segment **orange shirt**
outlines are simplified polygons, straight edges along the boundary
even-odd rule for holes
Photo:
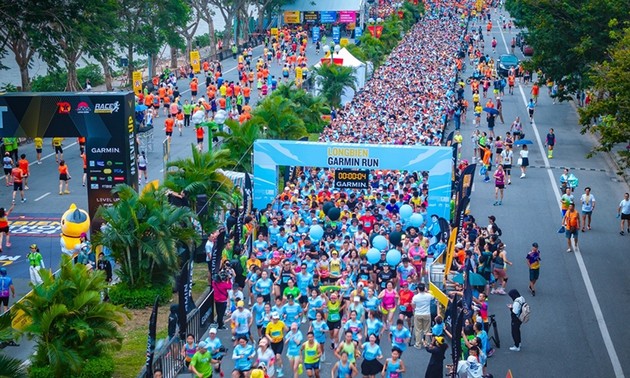
[[[195,93],[198,89],[198,85],[197,81],[193,81],[195,80],[191,81],[190,86],[191,91],[195,91]]]
[[[203,65],[203,70],[206,71],[210,70],[209,69],[209,63],[206,61],[204,61],[202,67]]]
[[[226,107],[226,102],[225,98],[221,97],[223,98],[219,98],[219,101],[218,99],[220,109],[225,109]]]
[[[203,127],[197,127],[196,131],[196,135],[197,139],[203,139],[204,135],[204,131]]]
[[[539,89],[538,85],[534,84],[532,87],[531,91],[532,95],[537,96],[539,93]]]
[[[238,96],[239,95],[241,91],[241,87],[237,85],[235,85],[233,90],[234,92],[234,96]]]
[[[86,142],[86,138],[84,137],[78,137],[77,140],[79,144],[85,144]]]
[[[58,170],[60,174],[68,174],[68,169],[67,165],[59,165]]]
[[[16,183],[21,183],[22,181],[23,176],[23,172],[20,168],[16,167],[14,168],[13,168],[11,173],[13,178],[13,181]]]
[[[247,98],[250,97],[251,89],[248,87],[244,87],[242,88],[243,94],[243,96]]]
[[[158,90],[158,96],[161,100],[162,99],[165,97],[166,93],[166,88],[164,87],[160,87]]]
[[[226,97],[232,97],[234,94],[234,90],[231,86],[227,86],[226,89]]]
[[[87,157],[86,153],[84,153],[81,155],[83,162],[83,167],[84,169],[87,168]]]
[[[184,116],[183,112],[178,112],[176,115],[176,119],[180,121],[184,120],[185,117]]]
[[[144,102],[146,106],[152,106],[153,104],[153,95],[149,93],[145,98],[145,100]]]
[[[28,175],[29,173],[29,164],[28,160],[24,159],[20,159],[19,162],[19,167],[22,171],[24,175]]]
[[[165,121],[165,126],[166,132],[171,132],[173,131],[174,121],[172,118],[167,118]]]
[[[214,90],[210,90],[210,88],[207,92],[208,99],[211,100],[215,98],[216,96],[216,92]]]

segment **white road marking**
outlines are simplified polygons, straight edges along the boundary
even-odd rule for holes
[[[576,248],[574,254],[590,301],[609,357],[616,377],[625,377],[620,361],[610,335],[604,316],[583,258],[580,249]],[[545,164],[545,168],[552,186],[556,200],[557,205],[561,210],[560,199],[561,201],[560,191],[550,166],[535,120],[531,124],[535,135],[539,150]],[[525,106],[527,106],[527,100],[521,84],[519,82],[518,86]],[[509,49],[502,29],[499,28],[502,40],[506,50],[510,54]]]
[[[55,152],[54,152],[52,153],[51,153],[42,157],[41,160],[43,160],[55,155]],[[66,149],[73,146],[77,144],[79,142],[74,142],[66,146],[63,147]],[[30,161],[29,166],[36,164],[38,163],[34,162],[31,162]]]
[[[34,200],[36,202],[46,197],[52,193],[50,192],[48,192],[44,194]]]

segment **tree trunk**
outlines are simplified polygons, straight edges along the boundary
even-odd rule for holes
[[[174,69],[175,68],[177,68],[178,58],[177,60],[177,55],[178,51],[176,47],[171,46],[170,49],[170,67]]]
[[[20,70],[21,82],[22,91],[29,91],[31,87],[30,75],[28,70],[34,51],[31,47],[26,38],[22,36],[15,39],[16,40],[9,41],[9,47],[14,54],[16,64],[17,64]]]
[[[128,79],[129,82],[132,82],[133,74],[134,69],[135,69],[133,61],[134,54],[133,51],[133,46],[129,45],[127,53],[128,63],[127,71]]]
[[[263,25],[265,13],[265,9],[263,6],[259,6],[258,9],[257,29],[256,32],[257,32],[261,33],[263,29]]]
[[[207,19],[209,31],[208,32],[210,43],[210,56],[212,56],[216,55],[217,51],[216,46],[216,39],[214,23],[211,14],[208,20]]]
[[[31,82],[29,73],[28,68],[28,64],[25,66],[20,66],[20,72],[22,88],[22,91],[27,92],[31,90]]]
[[[76,62],[69,62],[66,64],[67,74],[67,82],[66,86],[65,91],[69,92],[73,92],[78,91],[80,87],[78,81],[77,73]]]
[[[107,92],[108,91],[113,91],[113,80],[111,71],[107,57],[102,57],[100,60],[101,65],[102,65],[104,77]]]
[[[149,72],[149,78],[150,80],[155,76],[158,71],[157,70],[158,60],[158,56],[159,52],[155,52],[157,53],[150,55],[151,63],[151,72]]]

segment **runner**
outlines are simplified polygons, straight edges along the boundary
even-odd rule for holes
[[[64,160],[60,160],[59,163],[58,169],[59,173],[59,195],[67,194],[71,194],[70,193],[68,185],[68,181],[72,178],[71,177],[69,173],[67,165],[66,165]]]
[[[625,224],[625,231],[630,234],[630,194],[626,192],[623,199],[620,203],[618,207],[618,213],[617,218],[621,218],[620,225],[621,230],[620,235],[624,236],[624,222]],[[1,246],[1,236],[0,238],[0,248]]]
[[[564,216],[563,221],[563,225],[565,228],[565,234],[567,241],[567,245],[568,247],[567,252],[573,252],[573,247],[571,243],[571,238],[573,238],[575,246],[575,250],[578,250],[578,231],[580,227],[580,219],[579,215],[575,209],[575,204],[572,202]]]
[[[148,161],[146,157],[145,151],[141,151],[140,157],[139,155],[138,158],[137,162],[138,166],[138,169],[140,173],[139,176],[139,181],[141,181],[143,176],[144,178],[145,185],[148,181],[148,172],[147,168],[148,164]]]
[[[64,138],[58,137],[54,137],[52,140],[52,146],[54,150],[55,154],[55,161],[58,163],[63,160],[63,149],[62,145]],[[38,160],[41,161],[41,159]]]
[[[3,158],[3,166],[5,177],[6,185],[7,187],[11,185],[12,184],[11,177],[12,172],[14,164],[13,160],[11,159],[10,154],[9,152],[5,152],[5,156]]]
[[[7,271],[5,267],[0,267],[0,310],[0,314],[3,314],[8,311],[9,307],[9,298],[11,293],[12,298],[15,298],[15,288],[12,280]]]
[[[540,255],[539,247],[537,242],[533,242],[531,251],[527,254],[526,259],[529,269],[529,280],[530,282],[528,287],[532,295],[535,296],[536,294],[536,289],[535,285],[539,277],[541,256]]]
[[[256,357],[256,351],[254,347],[248,343],[248,338],[244,336],[239,336],[237,339],[237,344],[234,348],[232,355],[232,358],[234,362],[234,369],[232,373],[232,378],[249,378],[250,372],[252,368],[254,358]]]
[[[26,154],[21,154],[20,157],[19,163],[19,167],[22,171],[23,182],[24,190],[28,190],[29,189],[28,184],[28,178],[30,175],[29,166],[29,162],[26,158]]]
[[[285,338],[285,342],[287,345],[287,356],[288,360],[293,372],[293,378],[297,378],[299,375],[300,355],[300,351],[301,345],[304,339],[302,332],[298,328],[298,324],[294,322],[291,326],[291,330],[286,334]]]
[[[36,150],[36,154],[37,164],[41,164],[41,156],[43,149],[43,139],[39,137],[37,137],[33,139],[35,148]]]
[[[582,210],[581,208],[582,216],[582,226],[581,231],[585,233],[585,225],[589,231],[591,229],[591,224],[592,212],[594,211],[596,202],[595,197],[591,193],[591,188],[589,187],[584,188],[585,193],[581,196],[580,200],[582,204]]]
[[[265,335],[271,344],[271,348],[275,354],[275,365],[277,369],[278,377],[283,377],[284,375],[283,371],[282,354],[285,342],[284,339],[284,334],[289,330],[286,326],[284,322],[280,320],[280,315],[277,313],[272,313],[271,321],[266,328]]]
[[[16,162],[15,166],[12,170],[11,174],[13,183],[13,187],[12,202],[15,203],[15,199],[17,191],[21,192],[20,193],[22,203],[26,202],[26,199],[24,195],[24,185],[23,181],[24,173],[20,167],[20,163]]]
[[[314,336],[313,332],[308,332],[307,337],[307,341],[302,345],[300,349],[304,354],[304,370],[306,370],[307,376],[310,378],[320,378],[320,358],[321,356],[319,344],[314,340]]]

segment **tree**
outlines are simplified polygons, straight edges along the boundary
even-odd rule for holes
[[[191,5],[196,11],[198,17],[207,23],[209,28],[208,35],[210,42],[209,46],[210,48],[210,56],[214,56],[216,53],[216,40],[214,23],[213,18],[215,14],[210,4],[210,0],[191,0]]]
[[[141,289],[147,287],[158,287],[170,283],[172,278],[177,272],[179,267],[177,250],[179,246],[185,245],[192,248],[193,244],[200,241],[192,222],[197,216],[189,209],[171,204],[164,189],[145,190],[140,194],[128,185],[117,185],[112,192],[119,198],[112,207],[100,207],[96,215],[104,220],[106,226],[92,238],[94,245],[104,245],[112,251],[112,256],[120,265],[119,276],[122,282],[130,289]]]
[[[356,91],[356,78],[354,75],[354,68],[341,66],[334,64],[323,64],[315,70],[316,75],[316,79],[321,88],[321,95],[331,107],[337,107],[341,106],[341,99],[346,87],[350,88]]]
[[[307,135],[304,121],[301,117],[295,110],[295,104],[287,98],[281,97],[269,97],[259,103],[252,113],[252,118],[249,122],[255,125],[262,131],[263,137],[274,139],[294,140],[299,139]]]
[[[330,114],[330,109],[326,104],[324,98],[320,96],[314,96],[305,90],[296,88],[294,80],[289,83],[280,85],[272,93],[269,97],[281,97],[286,98],[295,104],[294,108],[294,112],[299,115],[304,122],[307,132],[312,133],[320,133],[326,124],[321,115]]]
[[[22,365],[23,361],[11,357],[4,354],[0,354],[0,377],[7,378],[21,378],[26,375],[26,371]],[[0,316],[0,342],[4,343],[13,341],[15,337],[11,324],[12,320],[12,312],[8,311],[1,315]]]
[[[34,45],[35,44],[41,57],[50,67],[58,69],[60,58],[64,65],[67,72],[67,78],[66,91],[78,91],[81,87],[77,78],[77,64],[79,60],[88,49],[95,51],[102,50],[101,46],[110,44],[114,41],[107,36],[115,31],[115,15],[118,5],[115,0],[69,0],[60,5],[50,0],[47,0],[37,6],[52,9],[49,13],[42,14],[47,18],[43,20],[46,26],[36,34]]]
[[[192,156],[188,158],[169,162],[168,168],[177,168],[173,170],[168,170],[164,186],[178,193],[185,193],[191,210],[195,214],[199,214],[202,209],[197,207],[197,201],[200,195],[205,195],[207,200],[205,212],[199,215],[199,220],[205,232],[211,232],[218,224],[216,213],[226,208],[232,197],[233,187],[231,180],[218,170],[223,169],[232,169],[236,164],[230,157],[230,151],[222,149],[217,151],[201,152],[191,144]]]
[[[225,29],[223,35],[223,41],[226,46],[229,46],[233,39],[234,36],[233,29],[235,19],[238,15],[241,10],[247,2],[247,0],[208,0],[210,4],[217,8],[221,14],[225,22]]]
[[[591,132],[597,136],[599,144],[590,152],[589,157],[598,152],[609,152],[621,143],[625,144],[624,148],[617,151],[621,159],[620,165],[625,168],[630,167],[630,149],[626,146],[630,146],[630,28],[626,28],[624,32],[615,44],[610,49],[607,55],[611,60],[594,66],[590,75],[592,86],[591,90],[593,99],[587,107],[578,109],[582,126],[581,133]]]
[[[554,80],[559,86],[561,99],[577,89],[590,87],[588,71],[591,65],[605,58],[607,49],[613,41],[611,35],[622,30],[624,23],[630,21],[630,14],[627,10],[627,3],[623,0],[578,0],[558,2],[553,0],[514,0],[506,3],[506,7],[515,19],[517,25],[527,29],[527,43],[533,47],[535,52],[529,65],[531,69],[541,69],[546,79]]]
[[[228,151],[230,159],[236,162],[233,171],[252,173],[252,151],[253,143],[261,136],[260,128],[254,123],[247,121],[241,124],[234,120],[228,119],[224,124],[230,128],[229,134],[222,131],[215,134],[218,137],[224,138],[222,144],[222,148]]]
[[[32,321],[22,331],[27,337],[36,339],[36,353],[32,358],[33,367],[46,367],[53,372],[55,377],[71,376],[80,372],[83,364],[87,359],[101,356],[105,353],[121,349],[123,336],[118,329],[129,315],[123,308],[101,300],[101,293],[107,286],[103,272],[90,270],[83,264],[73,264],[70,257],[64,255],[57,276],[48,270],[40,270],[43,283],[39,285],[32,285],[32,293],[13,306],[24,313]]]

